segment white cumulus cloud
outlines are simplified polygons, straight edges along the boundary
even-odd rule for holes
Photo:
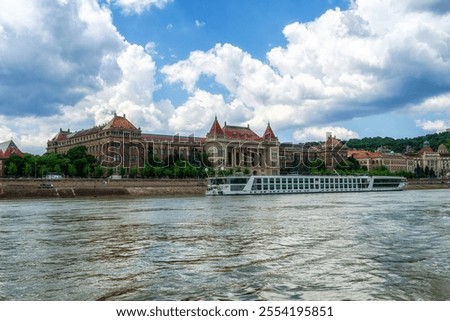
[[[109,121],[114,113],[123,114],[144,130],[162,130],[167,128],[167,121],[174,109],[169,101],[153,102],[153,93],[156,88],[155,79],[156,67],[153,60],[143,47],[128,43],[113,25],[111,13],[107,7],[101,7],[95,0],[83,0],[48,2],[33,2],[18,0],[8,4],[6,0],[0,0],[0,93],[0,117],[4,120],[0,132],[0,140],[10,139],[10,133],[14,133],[15,141],[23,150],[42,153],[48,140],[54,136],[60,127],[78,130]]]
[[[450,128],[450,120],[416,120],[416,125],[426,131],[435,132],[443,132]]]
[[[348,129],[342,127],[330,126],[326,126],[324,127],[311,127],[305,128],[301,130],[296,130],[293,135],[293,138],[298,142],[310,142],[325,141],[328,136],[331,135],[341,140],[348,140],[352,138],[357,138],[359,137],[358,133]]]
[[[114,4],[122,9],[125,14],[140,14],[146,10],[150,9],[153,5],[154,6],[161,9],[174,0],[111,0]]]
[[[279,129],[317,126],[354,118],[386,113],[421,103],[447,94],[450,90],[450,13],[448,1],[440,0],[418,1],[373,0],[354,0],[348,10],[331,9],[315,20],[307,23],[297,22],[286,26],[283,31],[287,44],[274,48],[267,53],[267,62],[260,61],[232,44],[219,44],[210,50],[192,52],[188,59],[161,68],[169,83],[179,83],[193,97],[198,89],[209,90],[201,87],[205,76],[212,79],[224,89],[219,95],[228,106],[238,101],[245,111],[238,121],[242,123],[249,122],[252,126],[261,127],[269,121]],[[187,114],[189,109],[198,107],[182,104],[183,112]],[[177,127],[183,127],[181,118],[177,123]]]

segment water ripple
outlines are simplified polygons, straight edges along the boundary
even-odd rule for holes
[[[270,195],[266,197],[236,197],[222,198],[190,197],[177,199],[169,198],[101,200],[53,200],[7,201],[0,204],[0,300],[450,300],[450,234],[450,207],[446,191],[406,191],[399,193],[373,193],[302,195]]]

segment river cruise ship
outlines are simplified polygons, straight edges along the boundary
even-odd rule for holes
[[[208,178],[206,196],[225,195],[271,194],[321,193],[336,192],[359,192],[382,191],[401,191],[406,185],[406,180],[404,177],[390,176],[344,176],[298,175],[289,175],[285,176],[242,176],[212,177]]]

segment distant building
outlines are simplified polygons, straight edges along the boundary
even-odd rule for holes
[[[423,147],[415,156],[416,163],[416,167],[420,168],[426,172],[432,172],[438,177],[445,177],[450,171],[450,154],[447,148],[442,144],[439,146],[437,151],[433,151],[430,146],[428,141],[425,141]]]
[[[353,158],[357,160],[362,167],[364,166],[367,170],[371,170],[383,166],[387,168],[392,172],[399,172],[403,171],[408,172],[414,172],[415,163],[414,160],[409,158],[404,155],[396,153],[391,152],[387,153],[378,152],[371,152],[363,150],[348,150],[348,156]]]
[[[450,172],[450,154],[446,146],[442,144],[439,146],[437,151],[433,151],[429,143],[425,141],[422,149],[418,152],[409,151],[404,154],[400,154],[391,152],[387,153],[377,152],[371,152],[363,150],[348,150],[348,156],[354,158],[359,162],[361,166],[365,166],[369,170],[382,166],[386,167],[392,172],[398,172],[403,171],[413,173],[415,173],[418,169],[425,173],[433,174],[438,177],[446,177]]]
[[[7,142],[0,143],[0,175],[1,177],[5,176],[5,161],[10,157],[13,155],[17,155],[21,157],[25,156],[13,141],[12,139],[9,141],[5,141]]]
[[[344,163],[347,159],[348,147],[341,142],[336,136],[332,136],[330,132],[327,135],[327,139],[321,146],[318,152],[318,158],[324,161],[327,169],[332,169],[336,167],[336,165]]]

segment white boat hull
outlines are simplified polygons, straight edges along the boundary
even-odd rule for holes
[[[238,176],[209,178],[206,195],[210,196],[229,195],[253,195],[276,194],[326,193],[386,191],[398,191],[403,190],[406,185],[406,179],[402,177],[384,176],[322,176],[296,175],[294,176]]]

